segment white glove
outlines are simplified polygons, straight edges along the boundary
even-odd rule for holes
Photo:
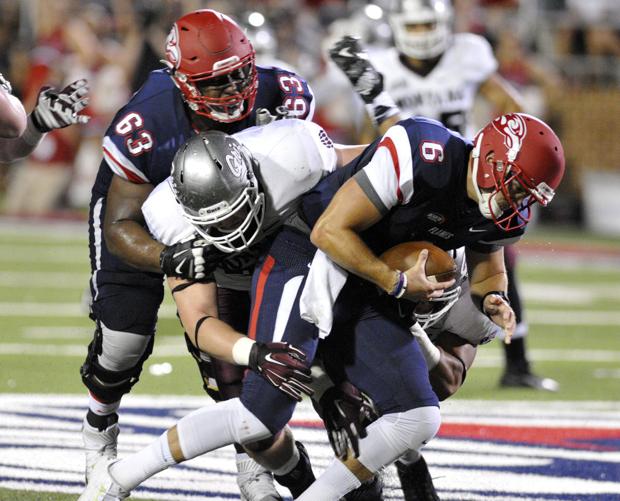
[[[37,130],[43,133],[48,132],[53,129],[60,129],[75,124],[88,122],[91,117],[79,114],[87,105],[89,100],[88,95],[89,88],[86,79],[80,79],[69,84],[63,89],[59,91],[51,87],[42,87],[37,98],[37,103],[31,114],[32,121]]]
[[[12,87],[9,81],[4,77],[2,73],[0,73],[0,87],[2,87],[8,94],[12,94]]]

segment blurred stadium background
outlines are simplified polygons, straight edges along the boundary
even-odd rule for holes
[[[429,464],[441,464],[436,482],[444,499],[620,499],[620,140],[620,0],[455,0],[456,31],[473,31],[490,39],[500,64],[499,71],[525,95],[527,111],[548,120],[563,140],[568,162],[567,176],[552,205],[542,213],[519,245],[520,271],[530,327],[529,344],[535,368],[562,384],[558,394],[496,388],[503,361],[498,342],[483,347],[463,389],[446,406],[446,426],[429,450]],[[256,48],[292,67],[309,80],[317,98],[316,120],[339,142],[357,142],[361,126],[347,85],[332,79],[324,58],[324,49],[343,28],[364,35],[369,43],[389,43],[389,34],[378,4],[349,0],[267,0],[263,1],[121,0],[0,0],[0,68],[30,111],[41,84],[61,85],[81,76],[91,80],[90,124],[50,133],[29,159],[0,168],[0,500],[73,499],[80,488],[79,422],[86,400],[78,371],[93,331],[82,298],[88,279],[86,212],[92,181],[101,160],[100,141],[110,119],[162,57],[165,37],[172,22],[183,13],[202,7],[214,8],[244,21],[250,11],[261,11],[273,30],[254,30]],[[193,362],[186,353],[170,298],[163,307],[155,350],[129,402],[138,414],[152,404],[149,395],[171,395],[190,398],[170,404],[176,410],[198,406],[201,388]],[[494,463],[466,456],[453,442],[470,422],[515,427],[512,434],[498,438],[487,430],[466,432],[461,438],[511,444],[516,448],[504,453],[529,457],[528,465]],[[307,433],[319,471],[330,455],[316,419],[305,406],[296,417],[301,433]],[[203,487],[203,498],[234,499],[233,471],[201,463],[195,468],[227,486],[215,492]],[[523,444],[596,452],[598,459],[572,456],[536,464],[538,454]],[[173,493],[158,484],[135,497],[185,500],[201,491],[184,492],[179,485],[190,468],[173,480],[180,490]],[[161,432],[170,421],[148,421],[148,416],[162,414],[146,412],[145,422],[120,419],[141,437]],[[481,102],[476,108],[476,120],[482,125],[492,112]],[[519,423],[538,428],[544,436],[531,441]],[[469,481],[459,465],[470,461],[478,467]],[[138,446],[125,433],[121,441],[121,454]],[[389,491],[388,499],[399,499],[397,491]],[[476,409],[475,420],[466,409]],[[566,430],[587,430],[571,435]]]

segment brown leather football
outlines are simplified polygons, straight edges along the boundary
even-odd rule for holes
[[[429,277],[434,277],[438,282],[450,280],[457,276],[456,264],[453,258],[445,251],[429,242],[423,241],[414,241],[399,244],[385,251],[380,257],[390,267],[404,271],[414,266],[422,249],[429,249],[429,255],[426,264],[426,275]]]

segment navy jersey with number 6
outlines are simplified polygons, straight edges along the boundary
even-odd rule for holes
[[[500,246],[517,241],[524,232],[523,228],[506,232],[496,227],[493,221],[484,218],[478,208],[478,204],[467,196],[467,169],[472,143],[434,120],[417,117],[404,120],[389,129],[383,138],[376,141],[347,166],[330,175],[303,198],[302,217],[312,227],[340,186],[352,176],[383,216],[381,220],[363,233],[362,238],[377,255],[400,242],[426,240],[446,250],[466,246],[478,252],[491,252]]]
[[[90,252],[94,291],[97,295],[97,284],[106,282],[149,285],[156,282],[161,283],[161,275],[156,273],[142,273],[121,261],[107,250],[102,230],[106,197],[114,174],[131,183],[157,185],[169,176],[173,158],[178,148],[190,137],[196,133],[181,96],[167,70],[158,70],[151,73],[143,86],[117,114],[108,129],[103,141],[103,159],[92,192],[90,212]],[[312,120],[314,109],[314,98],[307,82],[292,72],[273,67],[267,68],[257,67],[259,84],[255,105],[250,115],[242,120],[228,124],[209,122],[213,128],[229,133],[236,132],[257,124],[257,111],[265,109],[273,115],[278,115],[276,109],[284,105],[290,117]]]

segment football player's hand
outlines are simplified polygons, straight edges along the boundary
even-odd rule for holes
[[[375,68],[369,60],[366,52],[361,45],[359,39],[348,35],[337,41],[329,51],[330,57],[339,68],[344,72],[356,91],[365,103],[370,104],[383,90],[383,77]]]
[[[289,111],[287,107],[282,105],[275,108],[275,114],[271,114],[270,110],[267,108],[260,108],[256,110],[256,125],[258,126],[267,125],[275,121],[283,119],[289,117]]]
[[[516,328],[516,317],[514,311],[507,301],[505,301],[499,294],[489,294],[484,299],[482,306],[482,310],[492,321],[503,329],[505,333],[504,342],[509,345]]]
[[[160,254],[160,267],[163,273],[168,276],[173,276],[189,280],[202,280],[206,279],[210,276],[217,265],[219,254],[216,256],[210,252],[211,247],[205,240],[193,235],[192,236],[174,245],[165,247]]]
[[[8,94],[12,94],[12,87],[9,81],[4,77],[2,73],[0,73],[0,87],[4,89]]]
[[[53,129],[60,129],[75,124],[88,122],[91,117],[79,114],[88,104],[88,82],[84,79],[72,82],[63,89],[59,91],[51,87],[42,87],[37,98],[37,103],[31,114],[32,120],[36,128],[43,133],[48,132]]]
[[[359,456],[359,439],[367,436],[366,427],[378,417],[371,399],[352,384],[346,381],[327,390],[320,399],[317,410],[321,416],[328,434],[329,441],[336,456],[343,461],[347,460],[352,449],[355,458]]]
[[[406,291],[403,298],[413,301],[427,301],[431,299],[441,297],[445,289],[451,287],[455,281],[454,279],[443,282],[439,282],[429,279],[426,274],[425,270],[428,257],[428,249],[423,249],[419,255],[415,265],[411,268],[405,271],[407,278],[407,284]]]
[[[256,342],[252,347],[249,359],[248,367],[263,377],[275,387],[295,400],[300,402],[304,393],[310,396],[315,392],[308,385],[312,380],[309,369],[305,364],[306,357],[303,351],[287,343],[281,342],[262,343]]]

